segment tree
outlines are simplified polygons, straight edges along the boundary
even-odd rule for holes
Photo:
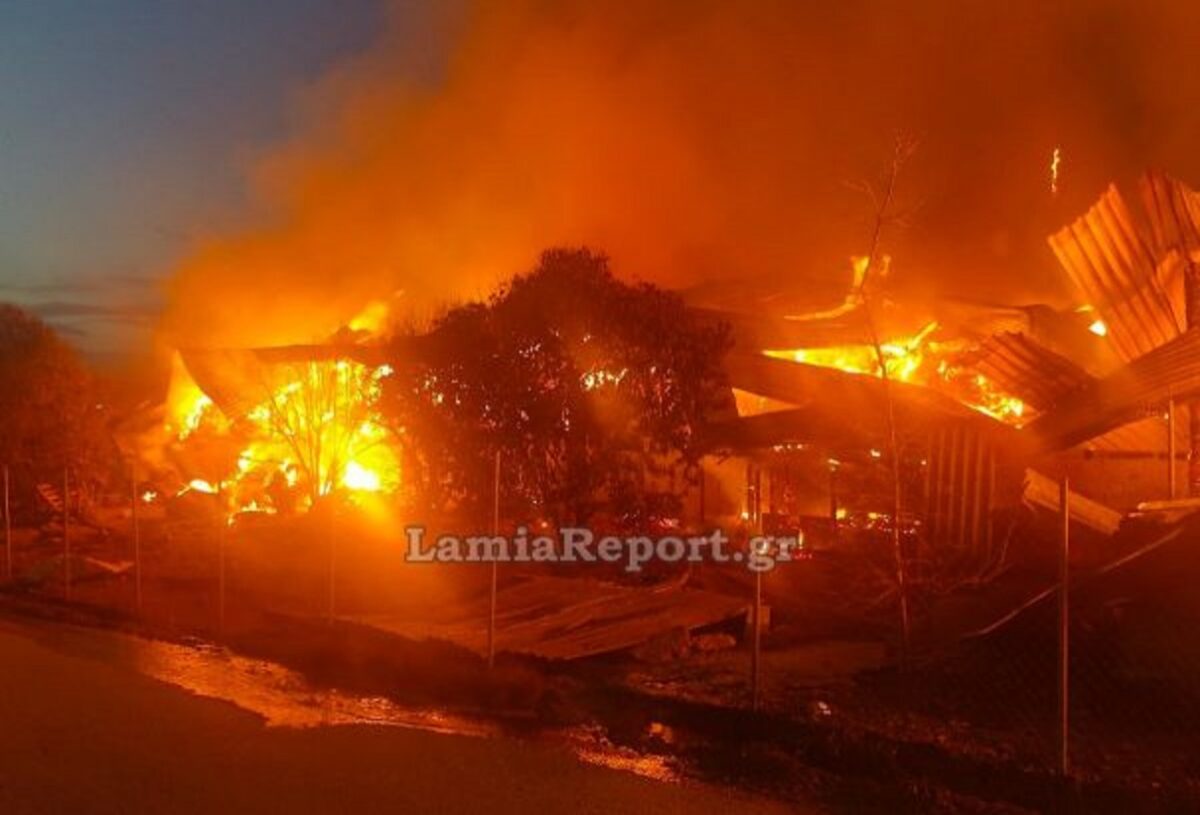
[[[910,642],[910,613],[909,582],[901,529],[903,502],[903,458],[896,418],[895,404],[883,346],[873,312],[872,299],[869,294],[875,268],[879,261],[884,228],[894,217],[890,210],[894,201],[896,184],[900,170],[916,149],[916,143],[898,136],[895,141],[892,159],[882,195],[878,195],[868,186],[875,207],[869,253],[859,284],[859,288],[867,330],[876,356],[885,395],[888,454],[892,480],[892,549],[901,637],[901,664],[907,665]]]
[[[492,457],[502,454],[505,501],[536,516],[559,522],[581,522],[605,506],[632,523],[640,516],[677,510],[678,492],[646,478],[657,473],[692,475],[700,453],[698,428],[723,391],[721,359],[729,344],[727,327],[700,323],[675,295],[648,284],[629,285],[614,278],[606,257],[586,249],[552,249],[543,254],[535,270],[512,279],[485,303],[471,303],[449,311],[424,338],[400,338],[391,349],[392,376],[384,381],[384,409],[402,441],[406,481],[428,508],[456,507],[481,515],[492,493]]]
[[[282,458],[292,460],[299,473],[299,482],[306,491],[311,505],[344,483],[348,472],[377,476],[362,469],[361,459],[383,444],[383,429],[374,424],[374,413],[378,397],[380,373],[350,359],[331,358],[291,362],[275,366],[260,382],[262,402],[249,414],[257,423],[256,429],[270,429],[269,439],[282,440],[284,446]]]
[[[85,483],[101,473],[107,440],[103,427],[102,408],[97,402],[92,379],[76,353],[51,329],[35,317],[12,305],[0,303],[0,423],[0,463],[10,468],[16,485],[29,485],[41,481],[60,484],[64,466],[71,469],[78,483]]]

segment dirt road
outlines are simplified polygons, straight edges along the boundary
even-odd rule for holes
[[[796,808],[753,799],[716,787],[653,781],[628,773],[583,764],[563,749],[514,739],[446,735],[408,728],[355,725],[309,728],[269,727],[257,716],[226,702],[197,696],[146,676],[130,661],[111,657],[125,647],[117,634],[2,618],[0,622],[0,813],[258,812],[462,812],[608,813],[623,812],[797,812]]]

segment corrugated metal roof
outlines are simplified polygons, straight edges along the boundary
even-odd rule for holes
[[[1160,409],[1169,399],[1185,400],[1200,395],[1200,329],[1193,329],[1142,356],[1111,374],[1063,398],[1058,406],[1024,428],[1036,446],[1048,450],[1063,449],[1096,437],[1137,419],[1145,417],[1148,411]]]
[[[1148,218],[1151,239],[1155,251],[1160,257],[1171,251],[1177,251],[1193,257],[1200,249],[1200,194],[1165,173],[1151,171],[1145,174],[1141,180],[1139,187]]]
[[[1129,362],[1178,336],[1184,327],[1183,317],[1159,274],[1163,243],[1168,233],[1157,208],[1148,220],[1159,222],[1159,237],[1151,227],[1139,226],[1115,185],[1110,186],[1090,210],[1070,225],[1050,236],[1049,243],[1074,284],[1106,323],[1111,344],[1124,361]]]
[[[1039,413],[1053,407],[1066,395],[1096,381],[1078,365],[1065,357],[1050,350],[1025,334],[1006,332],[991,336],[963,358],[968,367],[985,376],[1006,392],[1017,397]]]

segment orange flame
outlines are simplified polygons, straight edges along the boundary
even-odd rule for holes
[[[932,336],[940,326],[932,321],[911,337],[901,337],[880,343],[879,353],[873,345],[861,344],[829,347],[763,351],[769,357],[840,370],[848,373],[881,377],[880,355],[889,379],[937,389],[975,410],[1018,427],[1027,419],[1027,407],[1022,400],[1005,392],[997,385],[982,374],[971,372],[952,360],[961,349],[961,343],[933,341]]]
[[[228,416],[196,384],[178,360],[169,393],[166,424],[172,436],[182,446],[199,445],[215,437],[229,441],[238,452],[230,471],[217,478],[193,478],[180,492],[196,491],[212,494],[225,491],[235,512],[275,513],[287,506],[302,509],[311,505],[316,498],[342,489],[352,494],[394,493],[400,488],[400,463],[377,411],[383,380],[392,373],[388,365],[372,367],[350,359],[322,359],[276,364],[268,370],[257,404],[240,416]],[[358,323],[363,327],[381,325],[387,317],[372,305]]]

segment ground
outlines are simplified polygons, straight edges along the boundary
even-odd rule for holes
[[[222,701],[202,698],[144,676],[135,666],[104,656],[112,651],[108,632],[71,629],[69,638],[58,636],[58,624],[0,619],[0,804],[0,813],[212,812],[465,812],[722,812],[803,813],[794,803],[784,806],[707,785],[657,782],[629,773],[584,765],[562,749],[515,739],[445,735],[413,729],[356,725],[309,728],[267,727],[261,718]]]

